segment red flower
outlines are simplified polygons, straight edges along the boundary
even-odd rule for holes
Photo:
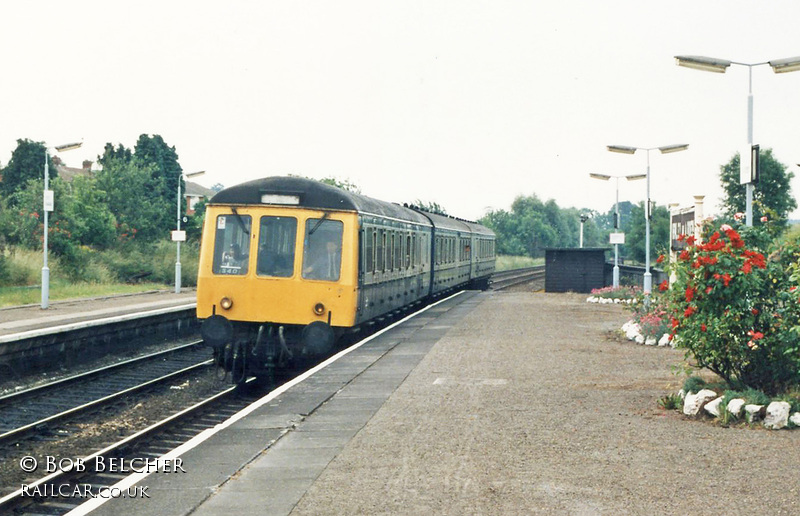
[[[741,269],[745,274],[749,274],[751,271],[751,262],[746,260]]]
[[[689,236],[686,240],[687,244],[690,245],[694,245],[696,241],[695,237],[693,236]]]
[[[702,332],[706,332],[707,331],[707,327],[705,323],[701,324],[701,330]]]
[[[661,263],[665,260],[665,256],[662,254],[657,258],[656,263]]]
[[[679,256],[679,260],[684,261],[686,261],[690,259],[690,255],[688,251],[687,250],[683,250]]]
[[[692,314],[696,312],[696,308],[693,306],[689,306],[684,312],[684,317],[688,317],[692,315]]]
[[[754,307],[751,311],[753,315],[758,315],[759,311],[759,310],[755,308]]]
[[[692,301],[693,298],[696,291],[693,287],[687,287],[686,291],[685,292],[685,299],[687,303]]]
[[[659,285],[659,290],[663,292],[664,291],[668,290],[669,286],[667,280],[663,280]]]
[[[724,286],[726,287],[729,286],[731,279],[731,278],[730,274],[726,273],[722,276]]]

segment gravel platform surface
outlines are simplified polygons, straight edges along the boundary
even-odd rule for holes
[[[658,408],[656,401],[662,395],[677,391],[683,379],[672,374],[671,366],[681,362],[683,351],[641,346],[617,338],[613,333],[630,317],[620,306],[587,304],[584,295],[519,292],[488,292],[480,305],[438,343],[376,414],[331,463],[296,506],[293,515],[386,514],[652,514],[800,514],[800,430],[769,431],[757,428],[722,428],[707,420],[694,421]]]

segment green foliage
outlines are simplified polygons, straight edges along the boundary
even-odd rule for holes
[[[46,148],[44,144],[26,139],[18,139],[17,145],[7,166],[2,169],[2,182],[0,182],[0,191],[4,198],[10,198],[31,180],[43,180]],[[48,155],[48,174],[51,179],[55,178],[57,174],[51,158]],[[9,204],[13,207],[17,205],[15,200],[11,200]]]
[[[626,230],[626,243],[623,251],[634,260],[640,263],[644,263],[646,258],[645,247],[645,232],[646,226],[645,221],[644,202],[631,206],[629,225]],[[659,254],[658,252],[669,248],[670,229],[669,224],[669,212],[666,207],[656,205],[650,223],[651,235],[650,244],[650,253],[651,259]]]
[[[779,247],[772,243],[766,227],[742,228],[741,234],[729,225],[718,227],[707,225],[704,229],[704,243],[694,242],[694,238],[687,238],[687,247],[671,266],[677,280],[668,290],[673,335],[677,335],[679,346],[685,348],[700,368],[707,368],[717,374],[733,389],[748,387],[772,394],[783,391],[800,380],[800,304],[795,289],[800,276],[796,265],[800,250],[796,243],[785,243]]]
[[[665,410],[678,410],[682,408],[683,404],[683,400],[679,395],[675,394],[670,394],[660,397],[657,403],[660,407]]]
[[[690,376],[684,381],[683,388],[684,392],[689,393],[697,393],[701,390],[706,387],[706,381],[698,376]]]
[[[797,208],[797,203],[791,193],[791,182],[795,174],[789,170],[773,156],[771,149],[762,149],[760,153],[760,174],[759,183],[755,186],[753,201],[753,213],[754,225],[760,224],[761,216],[770,215],[770,220],[772,224],[782,227],[786,226],[788,214]],[[730,219],[736,213],[745,211],[746,197],[745,185],[739,185],[740,158],[738,152],[729,162],[721,167],[720,178],[725,194],[723,205],[726,214]]]
[[[504,210],[493,210],[478,221],[494,231],[497,236],[497,250],[499,254],[539,257],[544,254],[544,249],[548,247],[578,247],[580,238],[580,215],[585,213],[591,216],[584,225],[584,247],[597,247],[605,245],[606,236],[596,225],[593,218],[596,214],[590,210],[580,210],[573,208],[561,209],[553,199],[543,203],[536,195],[517,197],[512,204],[510,213]]]
[[[447,212],[442,206],[435,202],[428,202],[418,199],[411,204],[416,208],[427,212],[447,216]]]
[[[360,187],[348,179],[339,179],[333,176],[329,176],[318,181],[353,193],[360,194],[361,192]]]

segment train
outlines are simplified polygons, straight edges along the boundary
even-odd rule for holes
[[[290,176],[257,179],[218,191],[207,204],[202,234],[197,285],[197,318],[201,320],[201,336],[214,350],[214,361],[238,383],[249,377],[272,378],[276,371],[302,356],[320,356],[330,352],[345,333],[354,332],[451,291],[464,288],[487,289],[495,266],[495,234],[481,224],[429,212],[412,206],[381,201],[314,180]]]

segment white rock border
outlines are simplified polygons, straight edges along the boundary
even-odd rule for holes
[[[667,346],[676,347],[675,339],[670,340],[669,332],[664,334],[657,340],[653,337],[646,338],[641,332],[639,325],[631,319],[620,328],[629,340],[634,341],[639,344],[654,346],[656,345],[660,347]]]
[[[680,391],[679,395],[684,399],[683,412],[686,416],[696,417],[703,413],[719,418],[726,412],[739,419],[743,413],[747,422],[752,424],[760,421],[766,429],[777,430],[785,428],[792,429],[800,426],[800,412],[795,412],[790,415],[790,403],[782,401],[773,401],[765,407],[761,405],[748,404],[741,398],[731,399],[725,408],[721,406],[724,396],[718,396],[714,390],[703,389],[697,393]]]
[[[585,301],[590,303],[609,304],[631,304],[635,300],[628,298],[607,298],[595,296],[589,296]]]

